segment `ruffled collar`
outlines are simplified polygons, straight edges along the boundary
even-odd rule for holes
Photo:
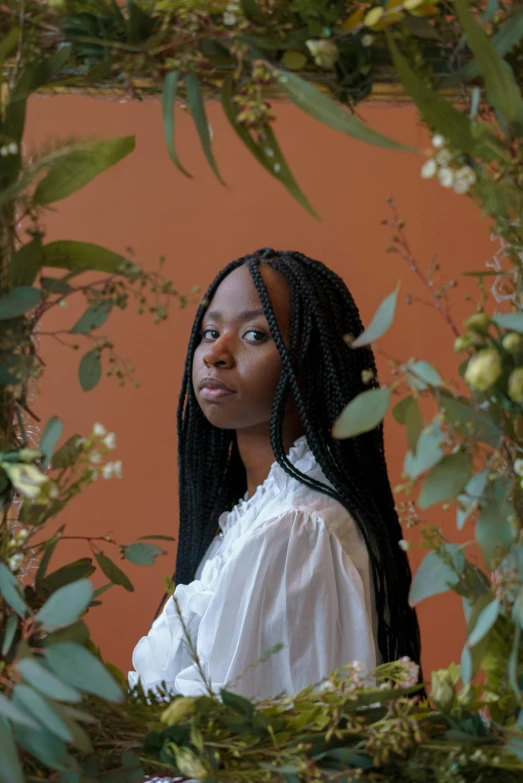
[[[272,464],[266,479],[259,485],[251,497],[247,498],[248,493],[229,511],[223,512],[218,519],[218,524],[223,532],[231,528],[240,519],[255,508],[259,508],[261,502],[273,497],[283,491],[288,485],[290,481],[296,481],[275,460]],[[301,435],[294,443],[287,454],[288,460],[302,473],[309,474],[319,467],[309,446],[305,435]]]

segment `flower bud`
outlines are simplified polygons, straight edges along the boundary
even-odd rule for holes
[[[455,340],[454,347],[455,352],[458,353],[466,351],[470,347],[472,340],[471,336],[467,334],[468,335],[461,335]]]
[[[322,39],[316,40],[308,40],[306,43],[307,47],[314,58],[316,64],[320,67],[326,69],[332,69],[339,57],[339,51],[337,45],[332,40]]]
[[[503,337],[502,344],[503,349],[508,353],[513,354],[523,350],[523,336],[519,334],[514,332],[510,332]]]
[[[492,348],[483,350],[471,358],[468,363],[463,377],[470,387],[480,391],[485,391],[493,385],[502,374],[502,366],[501,357],[497,350]]]
[[[444,669],[432,671],[431,680],[431,697],[437,708],[443,712],[449,712],[454,704],[455,696],[455,688],[449,671]]]
[[[42,485],[47,483],[51,480],[35,466],[31,464],[11,463],[3,462],[1,465],[7,474],[13,486],[23,495],[29,499],[34,500],[40,493]]]
[[[192,751],[187,747],[176,748],[175,754],[176,756],[176,765],[179,771],[184,775],[190,778],[196,779],[200,781],[205,781],[208,777],[208,770],[202,760]]]
[[[523,458],[519,458],[515,460],[514,465],[514,470],[517,475],[521,477],[523,477]]]
[[[508,395],[515,403],[523,403],[523,366],[514,370],[509,377],[508,384]]]
[[[195,713],[195,704],[193,699],[188,697],[180,697],[180,698],[173,700],[169,706],[162,712],[160,718],[162,722],[169,726],[175,725],[183,721],[186,717]]]
[[[484,333],[487,332],[489,327],[491,323],[491,319],[484,313],[475,313],[464,321],[464,324],[466,328],[476,332]]]
[[[18,459],[23,462],[27,462],[28,463],[37,461],[43,457],[43,453],[38,449],[26,448],[22,448],[18,454]]]

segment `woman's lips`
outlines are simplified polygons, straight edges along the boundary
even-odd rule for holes
[[[207,386],[201,387],[200,393],[203,398],[210,400],[215,400],[235,394],[236,392],[228,390],[222,388]]]

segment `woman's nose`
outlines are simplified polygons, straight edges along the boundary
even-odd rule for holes
[[[219,338],[209,346],[203,357],[204,363],[209,366],[216,366],[227,367],[233,365],[233,357],[231,347],[226,339],[222,338]]]

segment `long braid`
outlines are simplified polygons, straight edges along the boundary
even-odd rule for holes
[[[407,557],[397,545],[402,536],[386,468],[382,425],[370,432],[345,440],[334,440],[330,434],[333,422],[347,403],[365,389],[378,387],[374,357],[369,346],[354,351],[342,340],[345,334],[358,335],[364,330],[358,310],[342,279],[321,263],[293,251],[276,252],[266,249],[232,262],[219,273],[209,288],[197,312],[190,338],[178,409],[180,525],[175,578],[176,583],[187,583],[192,580],[203,555],[214,537],[220,514],[229,510],[245,493],[247,485],[234,431],[220,430],[207,422],[198,404],[191,382],[193,356],[199,341],[203,315],[219,284],[236,267],[247,265],[260,299],[271,333],[282,361],[282,373],[274,399],[270,427],[271,446],[276,460],[287,473],[308,486],[336,499],[347,509],[361,532],[368,549],[374,584],[379,621],[378,644],[384,661],[408,655],[418,663],[420,655],[419,630],[415,613],[407,604],[411,575]],[[283,422],[289,394],[293,397],[308,444],[328,483],[324,484],[301,473],[288,459],[283,445]],[[288,347],[281,336],[269,296],[259,269],[261,263],[269,265],[287,278],[291,291],[291,331]],[[372,371],[373,377],[366,386],[362,379],[362,370]]]

